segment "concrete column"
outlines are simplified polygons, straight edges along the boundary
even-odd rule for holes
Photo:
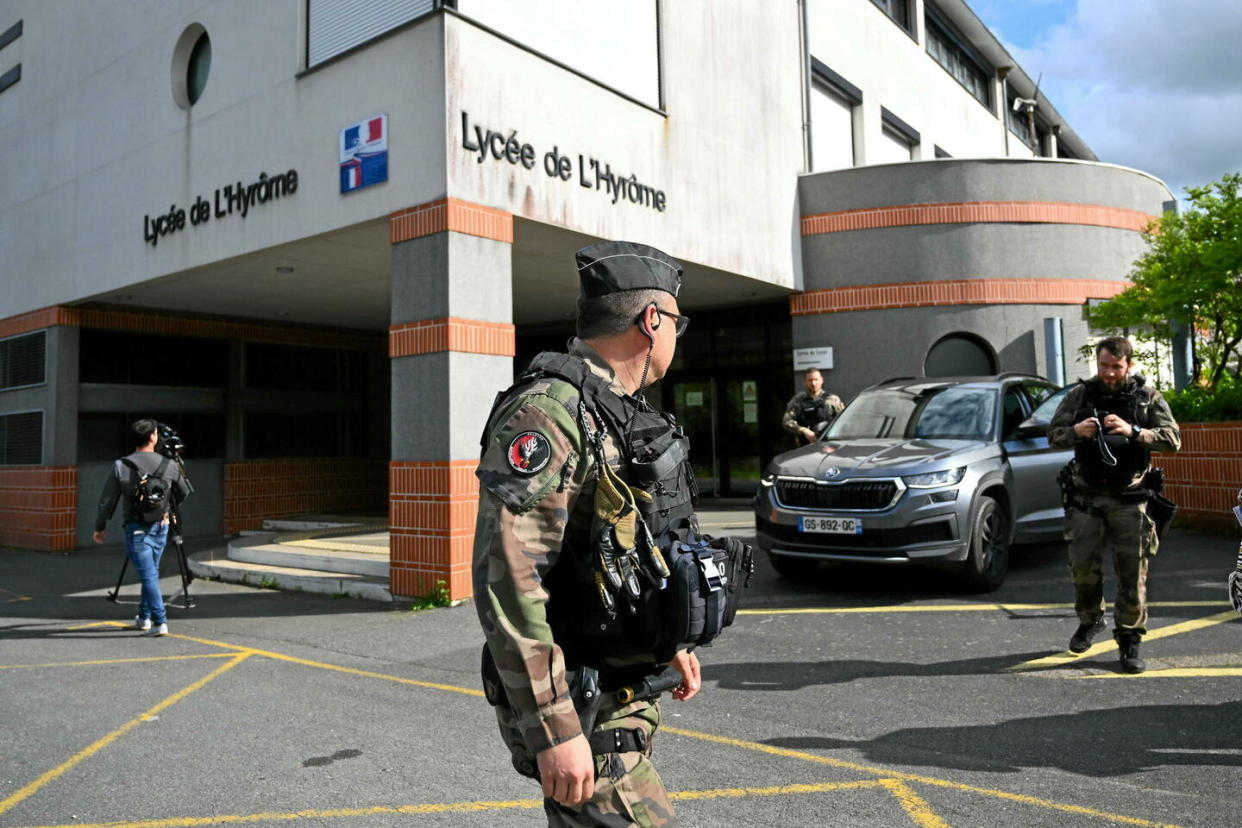
[[[44,459],[45,464],[53,466],[78,466],[79,356],[80,329],[75,326],[59,325],[47,328],[46,377],[47,381]]]
[[[451,198],[402,212],[392,219],[392,310],[389,354],[391,358],[390,589],[394,595],[427,595],[443,580],[454,599],[470,596],[473,529],[477,514],[478,488],[474,472],[479,457],[479,439],[495,394],[511,382],[515,332],[512,322],[512,215]]]

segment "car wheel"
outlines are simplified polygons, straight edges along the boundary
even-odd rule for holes
[[[972,591],[991,592],[1000,587],[1006,576],[1009,564],[1009,519],[1003,507],[993,497],[979,496],[970,526],[969,546],[966,559],[962,566],[962,583]]]
[[[818,567],[819,562],[813,559],[773,554],[769,552],[768,557],[772,566],[778,574],[785,578],[793,580],[804,579],[814,574]]]

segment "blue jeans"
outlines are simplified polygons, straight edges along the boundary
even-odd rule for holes
[[[150,618],[154,625],[166,623],[165,607],[159,585],[161,558],[167,541],[169,524],[160,522],[149,524],[128,521],[124,526],[128,558],[138,573],[141,581],[141,598],[138,616],[143,619]]]

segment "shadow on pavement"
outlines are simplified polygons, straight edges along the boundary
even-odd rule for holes
[[[1106,777],[1121,776],[1170,765],[1242,767],[1242,703],[1129,706],[1121,695],[1118,708],[1010,720],[990,725],[909,728],[890,732],[874,739],[854,741],[817,737],[768,738],[764,744],[793,749],[814,750],[848,749],[860,751],[872,762],[887,765],[917,765],[1012,773],[1028,768],[1056,768],[1085,776]]]

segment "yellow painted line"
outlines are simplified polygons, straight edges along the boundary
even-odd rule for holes
[[[1138,674],[1116,673],[1108,673],[1084,676],[1077,676],[1071,677],[1077,679],[1119,678],[1191,678],[1214,677],[1237,677],[1242,676],[1242,667],[1217,667],[1213,668],[1175,668],[1151,670]]]
[[[66,630],[73,631],[98,627],[132,628],[132,624],[115,621],[101,621],[68,627]]]
[[[250,653],[241,653],[207,675],[173,694],[146,711],[77,753],[68,760],[43,774],[0,802],[0,814],[4,813],[36,792],[45,785],[59,777],[83,761],[101,750],[142,723],[148,720],[244,661],[249,657]]]
[[[409,685],[441,690],[479,697],[484,695],[481,690],[453,685],[423,681],[352,668],[300,658],[276,652],[230,644],[223,642],[170,633],[170,637],[265,657],[281,661],[354,675],[391,681]]]
[[[948,824],[933,811],[929,803],[903,782],[897,779],[882,779],[878,782],[888,790],[899,802],[916,824],[930,828],[950,828]]]
[[[15,603],[29,601],[33,599],[24,595],[19,597],[5,600],[4,603]]]
[[[1015,612],[1062,609],[1074,609],[1073,603],[976,603],[970,604],[904,605],[856,607],[766,609],[739,609],[737,615],[831,614],[903,613],[946,612],[1009,611]],[[1170,602],[1152,602],[1148,604],[1149,608],[1230,606],[1226,601],[1174,601]]]
[[[233,657],[228,653],[210,653],[206,654],[118,659],[31,664],[0,665],[0,670],[7,669],[26,669],[60,667],[89,666],[115,664],[184,660],[210,658],[218,659]]]
[[[502,810],[542,809],[542,799],[507,801],[481,801],[394,806],[374,806],[361,808],[304,810],[293,812],[265,812],[241,815],[223,815],[207,817],[179,817],[147,820],[32,826],[24,828],[193,828],[197,826],[367,816],[390,814],[412,815],[446,813],[473,813]],[[881,779],[844,782],[757,787],[726,788],[692,791],[669,792],[670,799],[684,801],[755,796],[772,796],[820,793],[856,789],[885,788],[906,805],[906,796],[913,805],[925,809],[926,803],[897,779]],[[915,820],[921,825],[947,828],[946,824],[932,813],[930,821]],[[922,820],[926,820],[929,808],[922,812]],[[908,806],[906,812],[916,815]]]
[[[1109,639],[1094,645],[1080,655],[1066,651],[1003,668],[1002,672],[1015,672],[1033,670],[1063,665],[1118,649],[1115,640]],[[1143,637],[1144,641],[1156,640],[1205,628],[1227,622],[1241,617],[1233,609],[1204,617],[1150,630]]]
[[[701,740],[784,757],[793,758],[833,767],[847,769],[908,782],[913,782],[951,789],[1064,812],[1098,818],[1121,824],[1143,826],[1150,828],[1177,828],[1171,825],[1079,806],[1060,803],[1036,797],[999,790],[978,787],[943,779],[897,771],[887,768],[862,764],[774,746],[662,725],[661,729],[669,733]]]

